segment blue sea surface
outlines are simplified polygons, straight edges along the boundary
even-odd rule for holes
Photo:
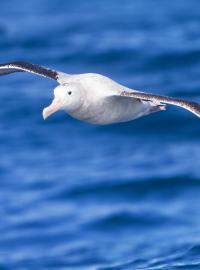
[[[0,77],[0,270],[52,269],[109,270],[193,270],[200,269],[200,122],[197,117],[180,108],[168,106],[167,111],[154,114],[128,123],[105,126],[90,125],[71,118],[63,112],[56,113],[46,121],[42,120],[41,110],[52,101],[53,91],[57,84],[53,81],[25,73]],[[196,0],[184,1],[180,0],[170,1],[139,0],[113,1],[81,1],[13,0],[0,2],[0,62],[22,60],[43,65],[72,74],[95,72],[108,76],[122,84],[132,88],[164,95],[200,101],[200,1]]]

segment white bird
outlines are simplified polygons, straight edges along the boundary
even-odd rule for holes
[[[11,62],[13,63],[0,64],[0,75],[4,75],[16,72],[22,72],[26,71],[55,80],[60,84],[54,89],[54,98],[51,104],[43,110],[43,118],[45,119],[58,110],[63,110],[73,117],[80,120],[94,124],[104,125],[109,124],[129,121],[154,112],[165,110],[165,104],[169,104],[178,106],[190,111],[199,117],[200,117],[200,107],[199,103],[169,97],[151,94],[133,90],[117,83],[109,78],[99,74],[91,73],[72,75],[53,70],[45,67],[25,62]]]

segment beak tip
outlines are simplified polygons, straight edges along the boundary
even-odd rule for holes
[[[42,113],[43,120],[46,120],[48,116],[47,116],[45,108]]]

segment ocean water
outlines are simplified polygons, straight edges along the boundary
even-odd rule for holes
[[[132,122],[107,126],[97,126],[79,122],[60,112],[51,117],[47,121],[43,121],[41,114],[43,108],[50,103],[56,83],[50,80],[24,73],[0,77],[0,266],[0,270],[53,269],[107,270],[111,269],[146,270],[187,270],[200,269],[200,123],[198,118],[182,109],[168,106],[167,111],[151,115]],[[200,101],[200,2],[196,0],[184,1],[180,0],[170,1],[137,0],[117,1],[81,1],[14,0],[0,2],[0,62],[23,60],[44,65],[69,73],[97,72],[108,76],[127,86],[156,93]]]

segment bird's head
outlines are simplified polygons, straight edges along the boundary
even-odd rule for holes
[[[82,97],[83,91],[80,86],[76,83],[68,83],[70,84],[65,84],[57,86],[54,90],[54,98],[51,104],[43,110],[43,118],[45,119],[51,115],[52,114],[59,110],[63,110],[69,113],[71,113],[78,109],[81,106],[82,102]]]

